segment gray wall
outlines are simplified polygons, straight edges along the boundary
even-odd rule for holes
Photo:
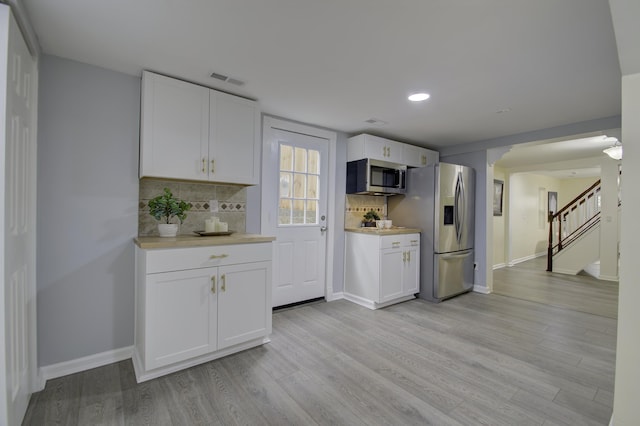
[[[137,234],[139,109],[140,79],[119,73],[43,54],[41,60],[39,94],[37,253],[38,358],[40,367],[128,346],[133,344],[134,305],[134,255],[132,239]]]

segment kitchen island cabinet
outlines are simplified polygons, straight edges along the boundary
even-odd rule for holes
[[[419,290],[420,234],[414,229],[372,231],[358,230],[346,232],[345,263],[345,288],[344,295],[346,299],[372,309],[376,309],[404,301],[412,299]]]
[[[140,177],[153,177],[250,185],[257,184],[259,179],[260,145],[259,136],[259,112],[256,102],[187,82],[150,72],[144,70],[142,80],[140,154]]]
[[[163,248],[143,248],[155,242],[153,238],[136,238],[136,318],[133,361],[137,382],[144,381],[268,342],[271,331],[271,283],[272,237],[254,236],[250,238],[238,237],[239,244],[218,244],[196,247],[170,247],[171,241]],[[257,240],[251,244],[247,240]]]

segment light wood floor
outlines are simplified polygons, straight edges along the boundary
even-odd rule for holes
[[[616,334],[615,319],[503,296],[470,293],[436,305],[418,299],[373,312],[343,300],[299,307],[274,313],[272,343],[145,383],[136,384],[130,360],[48,381],[44,391],[33,395],[24,425],[197,425],[287,425],[341,424],[348,425],[606,425],[610,419],[613,395]]]
[[[502,268],[494,271],[494,278],[493,289],[494,293],[578,311],[616,319],[618,310],[618,282],[602,281],[587,275],[575,275],[577,276],[546,272],[546,257],[541,257],[509,267]]]

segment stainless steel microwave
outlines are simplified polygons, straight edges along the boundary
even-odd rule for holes
[[[347,162],[346,193],[351,194],[385,195],[392,194],[402,194],[406,192],[406,166],[373,159],[363,159],[359,160]]]

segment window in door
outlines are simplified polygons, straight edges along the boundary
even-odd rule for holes
[[[280,144],[279,212],[278,226],[287,226],[318,225],[319,217],[320,152],[316,150]]]

